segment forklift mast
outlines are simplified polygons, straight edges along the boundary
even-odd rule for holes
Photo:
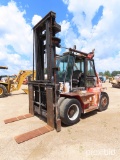
[[[44,75],[46,72],[47,76],[47,81],[49,82],[53,82],[53,79],[55,84],[56,82],[55,74],[56,70],[56,64],[55,60],[56,52],[56,46],[58,46],[60,42],[60,39],[56,37],[55,38],[55,33],[56,34],[61,31],[61,27],[60,25],[56,23],[55,18],[56,18],[56,14],[53,12],[49,12],[36,26],[35,25],[33,29],[34,39],[34,44],[35,50],[34,48],[35,54],[33,57],[35,56],[36,68],[36,80],[46,80],[44,79],[45,77]]]
[[[60,118],[58,105],[57,103],[60,95],[59,90],[59,83],[56,82],[56,73],[57,69],[56,64],[56,47],[59,47],[60,39],[54,36],[61,31],[61,26],[55,22],[56,15],[55,13],[51,11],[36,25],[34,26],[33,31],[34,36],[33,45],[34,46],[33,51],[33,61],[33,63],[35,58],[35,60],[36,80],[32,81],[30,81],[28,85],[29,87],[29,112],[32,114],[37,114],[40,116],[46,117],[47,119],[47,124],[53,128],[56,128],[58,132],[59,131],[61,130],[61,122]],[[33,72],[34,70],[34,62],[33,64]],[[45,77],[46,74],[46,79]]]

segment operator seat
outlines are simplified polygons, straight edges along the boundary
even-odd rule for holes
[[[77,86],[76,85],[78,86],[80,81],[80,77],[82,72],[79,70],[75,70],[74,72],[73,70],[72,82],[73,86]]]
[[[84,73],[83,72],[79,70],[75,70],[74,72],[73,70],[72,83],[73,87],[77,87],[75,86],[80,87],[85,87]]]
[[[81,77],[80,75],[78,86],[81,87],[85,87],[85,80],[84,73],[81,73]]]

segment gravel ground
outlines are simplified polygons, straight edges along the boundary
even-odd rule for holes
[[[17,116],[28,113],[28,96],[21,90],[13,92],[10,96],[0,99],[0,159],[3,160],[61,160],[67,159],[72,160],[102,160],[103,158],[106,160],[120,160],[120,89],[112,88],[110,83],[107,82],[102,85],[107,87],[106,91],[109,95],[110,101],[109,107],[105,112],[100,112],[94,111],[85,115],[83,115],[79,123],[70,127],[62,126],[62,131],[58,133],[55,130],[53,131],[20,144],[17,144],[14,139],[15,136],[34,129],[44,126],[45,122],[44,122],[36,117],[34,117],[23,120],[9,124],[4,124],[4,119],[10,118],[14,116]]]

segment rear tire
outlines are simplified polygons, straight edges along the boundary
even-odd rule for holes
[[[4,97],[4,95],[5,97],[7,93],[7,89],[4,85],[0,84],[0,98]]]
[[[61,120],[64,124],[68,125],[72,125],[78,122],[80,118],[82,110],[81,107],[80,102],[76,99],[71,99],[67,98],[64,100],[63,101],[60,106],[60,114]]]
[[[99,106],[98,110],[101,112],[102,111],[106,110],[108,108],[109,102],[109,98],[107,93],[106,92],[102,92],[101,94]]]

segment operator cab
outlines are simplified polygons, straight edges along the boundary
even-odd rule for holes
[[[61,56],[57,56],[57,62],[56,64],[59,69],[59,71],[57,73],[57,81],[61,84],[65,85],[66,83],[69,87],[69,91],[74,91],[72,90],[76,88],[81,89],[79,88],[85,89],[91,87],[95,87],[96,85],[97,76],[96,73],[94,65],[94,61],[93,59],[88,57],[89,56],[85,56],[78,54],[77,54],[73,52],[66,52]]]

